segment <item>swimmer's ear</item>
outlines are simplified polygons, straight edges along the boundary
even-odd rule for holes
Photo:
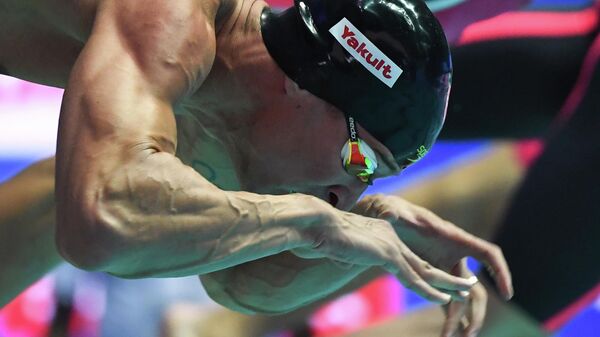
[[[297,83],[292,80],[289,77],[285,76],[284,84],[284,88],[285,92],[288,96],[296,96],[300,95],[301,96],[310,95],[310,93],[306,90],[300,88]]]

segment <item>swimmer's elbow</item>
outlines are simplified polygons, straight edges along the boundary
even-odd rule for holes
[[[113,222],[110,215],[101,211],[102,207],[98,205],[92,206],[81,205],[83,203],[76,203],[70,207],[75,210],[68,212],[61,212],[59,207],[56,235],[56,245],[59,253],[68,262],[81,269],[91,271],[106,271],[118,258],[122,253],[125,246],[123,238],[116,229],[117,228]]]

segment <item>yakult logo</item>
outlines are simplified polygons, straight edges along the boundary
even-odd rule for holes
[[[342,20],[332,27],[329,31],[344,48],[369,71],[375,76],[391,88],[402,73],[404,71],[393,62],[354,26],[345,17]]]

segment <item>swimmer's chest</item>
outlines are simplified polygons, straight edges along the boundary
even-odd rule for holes
[[[194,118],[184,114],[176,114],[178,132],[177,141],[177,151],[176,156],[185,164],[191,167],[209,181],[224,190],[236,191],[240,189],[240,185],[235,164],[232,159],[227,148],[217,136],[212,132],[203,128]]]

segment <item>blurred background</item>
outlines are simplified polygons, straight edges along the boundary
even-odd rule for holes
[[[134,280],[121,280],[102,274],[88,273],[63,265],[38,282],[0,311],[0,337],[82,336],[158,336],[167,310],[174,305],[183,304],[199,305],[209,311],[218,308],[204,293],[197,278]],[[0,182],[6,180],[34,162],[54,154],[59,112],[62,90],[32,84],[0,75]],[[311,336],[333,336],[356,330],[429,305],[417,296],[406,290],[393,277],[381,277],[361,290],[344,296],[323,306],[306,323]],[[476,165],[498,151],[499,147],[512,151],[515,165],[524,167],[540,150],[541,145],[536,139],[513,144],[486,141],[466,142],[439,142],[425,159],[409,169],[401,176],[378,181],[367,193],[391,193],[398,194],[462,168]],[[555,337],[600,337],[600,297],[593,295],[585,304],[576,308],[554,333]],[[537,0],[531,8],[558,9],[589,4],[587,0]],[[290,2],[286,0],[271,0],[272,5],[286,7]],[[270,336],[286,336],[286,331],[279,331]],[[469,263],[472,269],[478,269],[477,263]]]

